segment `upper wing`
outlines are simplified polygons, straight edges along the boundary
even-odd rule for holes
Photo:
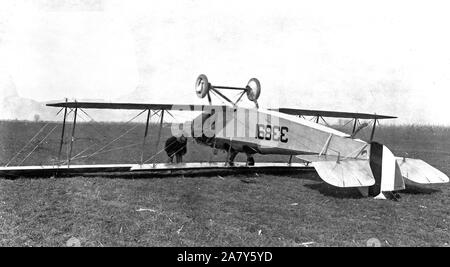
[[[179,104],[160,104],[138,103],[119,103],[97,102],[61,102],[57,103],[50,103],[46,106],[57,107],[77,108],[92,109],[111,109],[146,110],[144,109],[159,110],[201,110],[208,108],[213,109],[230,108],[230,106],[222,105],[203,105],[189,104],[185,105]],[[278,109],[269,109],[292,115],[318,116],[327,117],[353,118],[366,119],[391,119],[397,117],[362,113],[338,112],[334,111],[312,110],[285,108]]]
[[[137,103],[119,103],[97,102],[61,102],[57,103],[53,103],[47,104],[47,106],[56,107],[78,108],[89,109],[116,109],[139,110],[144,110],[148,109],[153,110],[182,110],[189,111],[187,110],[195,111],[202,110],[206,108],[218,109],[223,108],[229,106],[219,105],[198,105],[192,104],[188,105],[176,104],[159,104]]]
[[[293,115],[316,116],[327,117],[342,118],[346,118],[367,119],[393,119],[398,117],[391,116],[372,114],[363,113],[343,112],[334,111],[316,110],[299,109],[289,108],[280,108],[278,109],[271,109],[269,110],[278,111],[287,114]]]

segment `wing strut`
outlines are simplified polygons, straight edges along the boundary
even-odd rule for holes
[[[64,108],[64,113],[62,129],[60,143],[58,155],[57,162],[58,166],[59,165],[61,157],[62,149],[64,141],[65,129],[67,113],[67,107]],[[66,99],[66,104],[67,102],[67,97]]]
[[[70,166],[71,156],[73,148],[73,144],[75,137],[76,122],[77,118],[77,113],[78,109],[76,106],[74,113],[74,117],[73,121],[72,132],[70,144],[70,148],[68,156],[68,164],[67,162],[68,167]]]
[[[149,122],[151,115],[151,111],[152,110],[148,109],[147,119],[146,120],[146,125],[143,140],[142,144],[141,157],[141,165],[143,164],[144,158],[145,149],[146,139],[148,134],[148,130]]]
[[[161,135],[163,125],[164,111],[163,109],[161,112],[160,119],[160,123],[158,133],[157,141],[155,147],[155,151],[157,151],[159,146]]]
[[[355,134],[356,126],[358,122],[358,119],[356,118],[354,118],[354,122],[352,132],[353,137]]]
[[[373,122],[373,126],[370,139],[370,142],[372,142],[374,137],[376,125],[377,123],[377,119],[375,118]]]

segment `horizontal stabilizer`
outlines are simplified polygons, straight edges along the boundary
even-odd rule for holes
[[[362,187],[371,186],[375,184],[375,180],[372,173],[369,162],[368,160],[362,160],[350,159],[352,160],[345,159],[347,160],[335,161],[320,161],[312,163],[320,177],[326,182],[332,185],[339,187]]]
[[[445,174],[422,160],[418,159],[405,158],[401,158],[397,157],[396,159],[401,171],[402,176],[407,179],[416,183],[422,184],[445,183],[449,182],[449,177]]]

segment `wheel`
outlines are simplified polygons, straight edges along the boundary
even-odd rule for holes
[[[255,161],[253,157],[254,156],[249,156],[247,159],[247,165],[250,166],[254,166],[255,165]]]
[[[195,84],[195,89],[196,93],[199,98],[203,98],[208,94],[210,87],[210,85],[206,76],[207,75],[202,74],[198,76],[198,77]]]
[[[247,91],[247,96],[250,101],[254,101],[254,102],[259,98],[261,91],[261,86],[259,80],[255,78],[251,78],[253,79],[250,79],[246,87]]]

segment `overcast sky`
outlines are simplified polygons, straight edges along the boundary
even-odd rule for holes
[[[336,110],[396,115],[400,123],[450,124],[450,70],[449,3],[433,1],[226,1],[196,0],[188,1],[28,0],[1,0],[0,5],[0,84],[13,83],[20,96],[42,101],[69,98],[115,101],[127,100],[158,103],[205,103],[194,94],[194,82],[199,73],[205,73],[214,85],[244,86],[250,78],[257,77],[262,83],[261,107],[291,107]]]

